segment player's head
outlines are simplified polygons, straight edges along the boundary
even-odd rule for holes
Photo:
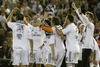
[[[17,20],[23,20],[24,18],[23,14],[17,14],[16,17]]]
[[[65,21],[64,23],[68,24],[74,22],[74,17],[70,14],[66,16]]]
[[[70,13],[66,18],[68,21],[72,23],[73,21],[74,23],[74,18]]]
[[[90,20],[88,21],[92,21],[94,17],[93,13],[88,11],[85,13],[86,17]]]
[[[40,18],[37,18],[35,22],[34,21],[33,26],[35,26],[36,27],[41,25],[42,24]]]
[[[5,11],[4,10],[0,10],[0,15],[3,15],[1,16],[5,15]]]
[[[66,16],[63,26],[63,28],[67,25],[74,22],[74,17],[70,14]]]
[[[56,16],[57,17],[53,17],[52,19],[52,23],[55,25],[60,25],[61,23],[61,22],[60,18]]]

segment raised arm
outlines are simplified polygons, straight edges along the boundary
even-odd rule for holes
[[[53,31],[51,27],[43,25],[39,26],[43,29],[41,30],[45,30],[46,32],[53,33]]]
[[[15,12],[17,8],[14,8],[11,12],[9,16],[7,18],[7,23],[11,21],[14,13],[15,13]]]
[[[81,8],[77,8],[75,4],[76,3],[72,3],[72,6],[75,10],[78,16],[82,22],[83,24],[88,25],[90,21],[88,19],[81,11]]]

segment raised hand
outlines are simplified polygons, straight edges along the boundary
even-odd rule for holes
[[[81,13],[81,8],[78,8],[78,12]]]
[[[74,2],[73,1],[72,6],[76,11],[77,8]]]

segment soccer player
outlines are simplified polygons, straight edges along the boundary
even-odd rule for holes
[[[44,42],[43,53],[43,58],[45,67],[50,67],[55,66],[55,50],[54,39],[54,35],[55,34],[51,33],[46,32],[46,38]],[[46,19],[48,20],[45,20],[45,23],[50,27],[51,27],[51,23],[50,20]]]
[[[45,39],[45,32],[40,28],[41,22],[37,17],[36,20],[34,20],[33,28],[31,28],[32,41],[33,40],[34,47],[33,48],[34,50],[33,50],[34,55],[32,57],[31,61],[33,60],[33,62],[30,62],[30,63],[33,63],[36,62],[36,67],[41,67],[41,64],[43,64],[43,59],[42,59],[42,48],[41,47],[43,44],[44,43],[44,39]],[[34,60],[35,59],[35,60]]]
[[[55,28],[56,27],[61,30],[62,28],[61,24],[60,26],[61,22],[61,21],[59,17],[53,17],[51,23],[52,21],[52,25],[53,27],[52,28],[54,36],[55,40],[54,38],[55,42],[54,45],[55,43],[55,48],[56,62],[56,67],[61,67],[61,65],[63,61],[65,54],[65,49],[64,42],[61,36],[58,35]]]
[[[77,67],[81,67],[82,65],[82,49],[83,45],[82,38],[84,27],[84,25],[80,20],[78,24],[79,33],[78,40],[80,48],[80,56],[78,62]]]
[[[76,65],[78,63],[80,48],[79,50],[78,37],[78,29],[76,25],[74,23],[74,17],[71,15],[67,15],[69,16],[66,16],[64,24],[64,29],[60,30],[56,27],[56,31],[58,35],[63,36],[61,35],[66,35],[66,50],[67,48],[66,57],[66,61],[67,67],[75,67],[75,63]]]
[[[54,35],[54,44],[55,52],[55,56],[56,62],[55,60],[56,66],[56,67],[60,67],[64,58],[65,54],[65,48],[62,37],[57,34],[56,31],[55,26],[59,28],[60,29],[62,29],[62,26],[60,25],[61,21],[59,17],[54,17],[50,20],[53,20],[51,22],[52,26],[51,24],[52,27],[50,27],[42,25],[41,28],[47,32],[55,34]],[[48,21],[47,19],[46,21]]]
[[[29,45],[30,43],[30,47],[33,47],[31,36],[30,29],[29,30],[28,25],[27,27],[25,23],[24,25],[23,18],[24,20],[24,16],[20,13],[19,12],[16,16],[17,21],[16,22],[12,22],[12,18],[14,13],[15,13],[18,8],[14,8],[10,14],[7,19],[7,23],[8,27],[10,27],[12,29],[13,33],[13,46],[12,44],[13,52],[13,63],[11,63],[15,66],[13,67],[19,67],[20,62],[21,63],[23,67],[27,67],[29,64],[29,60],[28,62],[29,58]],[[31,54],[32,56],[33,52],[33,48],[31,48],[30,55]]]
[[[54,40],[54,35],[52,34],[48,34],[47,33],[46,38],[44,42],[43,53],[43,62],[45,67],[50,67],[55,66],[55,53]]]
[[[85,29],[83,33],[83,39],[82,40],[84,44],[83,46],[82,59],[82,63],[83,65],[81,66],[86,67],[90,67],[89,57],[91,53],[93,50],[93,45],[94,47],[93,42],[93,40],[94,36],[93,38],[94,34],[94,30],[93,17],[94,19],[93,13],[92,13],[88,11],[85,13],[85,16],[81,11],[81,9],[76,7],[75,3],[72,3],[72,6],[75,10],[78,16],[83,23],[85,27]]]

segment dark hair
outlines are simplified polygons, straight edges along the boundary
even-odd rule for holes
[[[61,23],[61,19],[60,18],[56,16],[57,17],[53,17],[52,20],[53,24],[54,22],[54,25],[60,25]]]
[[[21,9],[16,9],[16,12],[12,15],[15,16],[21,13],[20,10]]]
[[[70,22],[73,22],[74,21],[74,17],[70,14],[67,16],[67,20],[68,18]]]
[[[46,19],[45,22],[46,25],[51,26],[51,23],[49,19]]]
[[[23,20],[24,18],[23,14],[17,14],[16,16],[17,20]]]
[[[6,12],[4,10],[0,10],[0,15],[3,15],[1,14]]]

